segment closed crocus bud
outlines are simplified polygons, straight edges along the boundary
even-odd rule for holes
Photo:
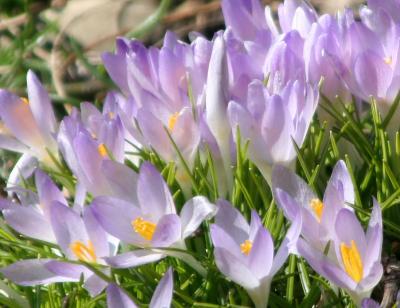
[[[291,166],[296,156],[296,152],[293,144],[293,140],[300,148],[304,140],[314,113],[318,100],[318,94],[316,89],[308,85],[306,86],[297,81],[289,84],[278,94],[270,95],[261,81],[254,81],[249,85],[248,96],[246,103],[242,104],[232,101],[229,103],[228,112],[233,134],[237,138],[236,134],[238,127],[243,140],[249,140],[248,156],[260,170],[267,181],[271,183],[271,169],[274,164],[279,164],[287,166]]]
[[[206,91],[206,121],[209,128],[217,143],[222,159],[225,172],[225,189],[231,187],[232,178],[231,163],[231,152],[230,148],[231,134],[231,129],[227,115],[228,93],[229,86],[227,64],[225,40],[222,35],[218,35],[215,39],[208,72]]]

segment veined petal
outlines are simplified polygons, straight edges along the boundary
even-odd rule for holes
[[[257,278],[261,280],[266,277],[269,273],[271,269],[273,263],[274,253],[274,246],[272,238],[269,232],[262,226],[260,226],[252,243],[252,247],[249,256],[249,266],[252,272]]]
[[[163,254],[154,252],[151,250],[141,249],[117,255],[113,257],[104,258],[107,263],[112,267],[119,268],[123,268],[136,267],[141,265],[150,263],[155,262],[165,257]]]
[[[182,237],[183,239],[191,235],[200,225],[204,220],[208,220],[215,214],[216,210],[216,206],[208,201],[207,198],[200,196],[196,196],[185,203],[181,211],[180,215],[182,227]]]
[[[175,243],[181,239],[181,229],[182,231],[181,222],[179,216],[175,214],[169,214],[163,216],[158,222],[154,233],[152,237],[151,244],[154,247],[168,247]]]
[[[172,268],[169,268],[160,281],[154,293],[153,294],[151,301],[149,305],[150,308],[155,308],[162,307],[169,308],[171,304],[173,292],[173,275]]]
[[[137,193],[142,212],[154,218],[155,222],[163,216],[163,215],[176,213],[175,206],[169,189],[161,175],[154,166],[147,162],[146,162],[141,165],[137,188]]]
[[[46,268],[46,264],[52,259],[30,259],[16,262],[4,268],[0,269],[0,272],[8,279],[12,281],[17,284],[25,286],[32,286],[57,282],[68,282],[79,281],[79,279],[72,278],[59,276],[55,274],[51,271]]]
[[[129,296],[124,293],[116,284],[109,284],[106,291],[107,297],[107,307],[112,308],[137,308],[136,304],[131,300]]]

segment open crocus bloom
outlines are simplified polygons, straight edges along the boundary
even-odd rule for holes
[[[138,204],[111,197],[97,197],[90,206],[100,225],[109,233],[125,243],[140,247],[139,249],[118,255],[114,257],[106,258],[106,262],[111,266],[121,268],[131,267],[159,260],[167,255],[172,255],[182,258],[186,257],[185,253],[179,253],[156,248],[174,248],[185,249],[184,239],[192,234],[204,220],[209,218],[214,214],[215,206],[208,202],[206,198],[199,196],[190,199],[183,207],[178,217],[172,197],[167,186],[159,172],[149,163],[145,162],[141,167],[137,187]],[[190,262],[187,258],[183,260]]]
[[[150,308],[169,308],[171,305],[173,289],[173,273],[172,268],[169,268],[160,281],[156,289],[153,294],[151,301],[149,305]],[[114,284],[110,284],[107,288],[107,304],[109,308],[136,308],[137,306],[118,286]]]
[[[239,211],[234,208],[226,201],[220,200],[218,203],[218,209],[215,222],[211,227],[211,235],[213,243],[215,247],[214,252],[216,264],[221,272],[238,284],[245,288],[257,308],[263,308],[267,306],[271,282],[273,277],[283,265],[290,252],[294,249],[301,230],[301,217],[300,215],[294,220],[283,241],[274,257],[274,245],[270,234],[263,226],[257,213],[253,210],[250,225],[249,225]]]
[[[5,90],[0,90],[0,148],[23,153],[21,158],[14,168],[8,180],[8,186],[12,186],[17,184],[21,175],[25,177],[31,174],[37,161],[37,159],[48,166],[54,166],[48,152],[50,152],[57,158],[57,144],[54,137],[57,129],[57,124],[48,93],[32,71],[28,71],[27,78],[27,83],[28,99],[19,97],[12,93]]]
[[[97,223],[89,211],[85,212],[83,219],[71,209],[61,203],[55,202],[51,208],[51,221],[54,233],[56,238],[56,242],[68,259],[100,264],[104,264],[101,258],[107,256],[115,252],[115,245],[108,242],[106,233],[98,227]],[[16,262],[0,270],[3,275],[17,284],[28,286],[58,282],[78,282],[83,274],[85,281],[85,288],[89,291],[92,296],[99,294],[107,284],[85,267],[81,265],[50,259],[30,259]]]
[[[320,250],[315,249],[304,240],[300,240],[298,244],[298,251],[317,272],[338,286],[346,290],[356,304],[360,306],[363,299],[370,296],[373,288],[377,285],[381,278],[383,273],[383,268],[381,262],[381,255],[383,235],[382,232],[382,221],[380,205],[374,199],[374,205],[366,234],[364,231],[354,212],[344,208],[340,210],[335,219],[335,233],[331,243],[334,249],[334,254],[326,255]]]
[[[335,166],[330,179],[327,185],[323,199],[322,201],[318,197],[302,179],[291,171],[281,166],[276,166],[273,171],[273,177],[272,177],[274,197],[278,205],[282,208],[285,215],[289,220],[293,221],[300,212],[303,219],[302,236],[313,246],[323,252],[328,243],[334,236],[334,228],[335,218],[337,214],[342,208],[351,208],[345,203],[354,204],[354,188],[349,174],[344,161],[339,161]]]
[[[99,226],[93,215],[89,209],[85,210],[82,217],[69,207],[55,200],[50,207],[49,212],[52,230],[60,249],[69,260],[88,262],[88,263],[105,264],[102,258],[115,254],[116,250],[116,246],[108,238],[107,234]],[[0,270],[3,275],[17,284],[28,286],[58,282],[78,282],[83,274],[85,282],[85,288],[89,291],[92,296],[99,294],[105,287],[107,283],[94,274],[83,265],[68,263],[68,262],[49,259],[31,259],[16,262]],[[30,235],[34,239],[34,234]]]
[[[122,124],[118,116],[108,114],[103,115],[93,110],[94,106],[87,104],[82,104],[82,120],[79,119],[77,115],[65,117],[60,126],[60,131],[58,137],[61,151],[65,160],[78,181],[76,198],[80,200],[79,205],[83,205],[86,190],[95,196],[104,195],[111,195],[116,196],[125,200],[135,200],[135,195],[129,186],[137,181],[137,176],[130,168],[121,163],[124,158],[124,137]]]
[[[35,181],[38,194],[31,193],[32,197],[27,200],[27,198],[19,198],[22,204],[9,203],[2,212],[7,223],[15,230],[25,236],[56,244],[56,238],[52,229],[50,219],[50,208],[53,201],[57,201],[67,206],[67,202],[62,193],[47,175],[39,169],[35,173]],[[20,195],[17,191],[17,195],[20,196]]]

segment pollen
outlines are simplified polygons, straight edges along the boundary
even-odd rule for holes
[[[347,246],[345,243],[341,243],[340,248],[342,259],[345,269],[345,270],[350,277],[356,282],[360,282],[363,277],[363,265],[360,254],[358,250],[357,246],[354,240],[352,240],[351,243],[351,247]]]
[[[69,245],[71,250],[74,254],[80,261],[89,262],[96,262],[96,256],[92,242],[89,240],[87,245],[86,245],[80,241],[76,241]]]
[[[317,198],[315,198],[311,200],[310,205],[312,209],[313,210],[315,215],[316,215],[319,222],[321,221],[323,211],[324,207],[324,206],[323,202],[319,199]]]
[[[249,240],[245,240],[240,246],[241,252],[246,255],[249,255],[251,251],[253,243]]]
[[[107,155],[107,151],[106,146],[102,143],[100,144],[99,144],[98,148],[98,152],[102,157],[106,157]]]
[[[149,241],[151,241],[153,237],[156,228],[156,224],[153,223],[149,221],[144,220],[142,217],[139,217],[134,220],[131,222],[133,228],[135,232],[139,234],[144,238]]]
[[[177,112],[173,113],[169,118],[168,123],[168,128],[171,132],[173,130],[179,117],[179,113]]]
[[[29,100],[27,98],[23,97],[21,97],[22,102],[27,105],[29,105]]]
[[[114,119],[115,115],[114,112],[110,112],[112,111],[108,112],[108,115],[109,119],[112,119],[110,120]]]
[[[386,58],[385,56],[384,61],[387,65],[391,65],[393,61],[393,60],[391,56],[387,57]]]

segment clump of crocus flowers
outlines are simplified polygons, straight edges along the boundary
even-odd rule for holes
[[[227,30],[216,33],[211,41],[197,34],[190,43],[181,42],[174,33],[167,33],[162,48],[147,48],[137,40],[117,39],[116,52],[103,55],[104,66],[120,91],[108,93],[101,112],[92,104],[84,103],[57,123],[48,93],[32,71],[27,74],[27,98],[18,96],[6,90],[0,90],[0,148],[22,153],[7,182],[8,199],[2,199],[0,204],[5,223],[19,234],[49,247],[51,257],[19,260],[0,269],[4,278],[23,286],[46,285],[57,282],[82,282],[92,297],[106,291],[108,307],[136,307],[135,299],[113,275],[115,269],[136,268],[170,258],[186,264],[203,279],[213,271],[211,263],[199,261],[186,241],[206,234],[214,251],[204,251],[224,276],[244,288],[257,308],[267,306],[275,275],[280,272],[290,253],[304,258],[312,269],[333,285],[343,289],[358,306],[372,307],[371,293],[382,277],[381,253],[383,237],[381,208],[375,198],[366,234],[354,208],[355,198],[352,179],[343,161],[337,161],[322,198],[295,172],[297,149],[301,148],[317,110],[321,95],[332,104],[354,100],[363,105],[373,99],[382,113],[387,113],[400,88],[400,20],[395,8],[400,9],[398,0],[371,1],[360,9],[360,19],[355,18],[352,10],[346,10],[335,15],[319,15],[309,4],[300,0],[286,0],[278,8],[278,21],[274,20],[270,7],[263,9],[258,0],[221,0]],[[263,177],[266,191],[271,189],[276,203],[291,226],[275,235],[267,226],[266,204],[251,211],[243,211],[243,204],[232,204],[226,200],[232,193],[235,184],[234,171],[243,146],[248,157]],[[173,296],[173,272],[169,268],[154,292],[149,307],[169,307]],[[210,180],[196,178],[191,172],[212,159],[217,190],[212,195],[202,196],[195,182]],[[147,158],[158,157],[153,163],[131,156],[132,149],[143,151]],[[161,173],[159,161],[173,167]]]

